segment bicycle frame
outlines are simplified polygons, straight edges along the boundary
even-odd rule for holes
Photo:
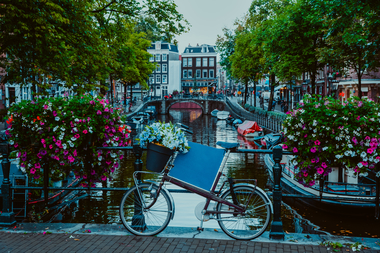
[[[173,154],[165,168],[163,173],[147,172],[137,171],[133,173],[134,180],[136,185],[138,185],[137,174],[141,173],[158,174],[163,175],[161,180],[159,184],[157,192],[155,194],[154,199],[149,206],[144,206],[144,208],[148,209],[154,205],[165,182],[169,182],[191,192],[206,198],[206,203],[204,209],[206,212],[203,214],[217,214],[219,213],[236,215],[244,213],[246,210],[246,206],[233,203],[226,200],[216,195],[215,191],[218,183],[222,175],[222,171],[225,166],[227,160],[231,150],[228,150],[225,155],[210,191],[208,191],[168,175],[172,167],[174,167],[174,161],[178,153],[177,151]],[[213,201],[227,205],[235,211],[223,211],[221,212],[207,209],[211,201]],[[247,179],[244,181],[255,181],[254,187],[256,188],[256,179]],[[138,193],[140,198],[142,198],[142,195],[139,189],[137,188]],[[248,199],[248,204],[253,194],[252,192]],[[233,194],[233,187],[231,186],[230,188]],[[221,188],[222,189],[226,182],[224,182]]]

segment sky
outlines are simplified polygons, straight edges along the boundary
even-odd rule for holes
[[[184,18],[188,20],[191,25],[190,31],[174,38],[178,41],[179,54],[182,54],[185,48],[189,45],[194,46],[204,44],[215,45],[216,43],[217,35],[223,35],[222,30],[225,26],[230,29],[233,28],[233,24],[236,19],[243,17],[248,10],[252,1],[253,0],[174,0],[177,6],[177,10],[184,15]]]

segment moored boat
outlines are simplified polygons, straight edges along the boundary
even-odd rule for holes
[[[211,116],[216,117],[217,117],[217,112],[218,114],[219,110],[215,109],[211,112]]]
[[[256,123],[258,122],[246,120],[241,124],[239,125],[237,130],[239,134],[245,137],[246,138],[250,138],[262,135],[263,133],[263,129]]]
[[[230,113],[231,112],[225,111],[219,111],[217,114],[218,121],[219,120],[225,120],[229,117]]]

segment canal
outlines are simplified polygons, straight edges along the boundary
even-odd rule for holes
[[[371,237],[380,237],[380,222],[372,216],[364,217],[345,216],[319,212],[304,206],[291,205],[284,203],[282,207],[282,219],[284,226],[284,231],[302,233],[328,233],[336,235],[341,235]],[[236,129],[224,121],[219,121],[209,115],[203,115],[201,110],[196,109],[170,110],[170,115],[159,115],[158,120],[166,122],[181,123],[188,125],[193,132],[193,135],[188,135],[189,141],[215,147],[217,141],[239,142],[241,148],[252,149],[258,148],[255,144],[238,135]],[[123,192],[113,191],[109,192],[93,190],[89,196],[76,201],[72,201],[51,219],[52,222],[120,224],[118,209]],[[225,170],[225,175],[237,178],[243,178],[257,179],[259,187],[268,191],[271,185],[264,163],[263,155],[257,154],[240,154],[232,153],[229,158]],[[173,193],[176,209],[175,218],[168,226],[198,227],[200,223],[194,215],[194,207],[204,199],[194,194],[184,193]],[[131,177],[134,170],[133,165],[135,158],[132,152],[126,152],[124,160],[119,170],[115,172],[114,179],[103,186],[112,187],[131,187],[133,183]],[[204,227],[219,229],[217,222],[212,220],[204,223]],[[145,164],[146,153],[144,151],[142,159]],[[152,180],[159,180],[153,176]]]

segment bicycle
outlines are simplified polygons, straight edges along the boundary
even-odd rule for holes
[[[126,192],[122,198],[120,206],[120,217],[123,224],[128,231],[135,235],[153,236],[163,231],[174,217],[175,209],[173,198],[164,186],[164,182],[169,182],[182,188],[206,198],[206,203],[198,204],[196,216],[201,222],[199,230],[203,231],[203,222],[212,219],[216,219],[221,229],[232,238],[240,240],[251,240],[258,237],[264,233],[269,225],[273,211],[272,203],[266,193],[258,187],[256,179],[235,179],[229,178],[223,182],[218,193],[216,189],[230,152],[237,149],[240,143],[217,142],[224,149],[218,149],[195,143],[189,142],[191,149],[187,154],[180,154],[175,151],[161,172],[136,171],[133,175],[135,185]],[[159,185],[154,181],[139,182],[138,175],[148,173],[162,175]],[[196,156],[198,163],[207,162],[206,166],[189,167]],[[214,179],[210,178],[212,174],[216,175]],[[200,173],[204,174],[204,177],[199,177]],[[226,184],[227,189],[222,190]],[[209,186],[211,190],[206,190]]]

